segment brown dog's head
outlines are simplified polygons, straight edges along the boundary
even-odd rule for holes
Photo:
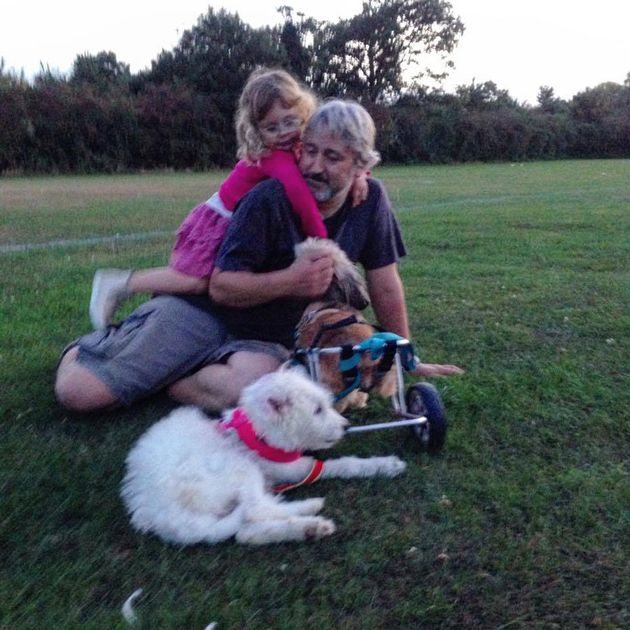
[[[369,338],[376,332],[375,328],[364,320],[360,312],[344,304],[332,302],[317,302],[308,306],[297,326],[296,333],[295,348],[305,350],[312,347],[329,348],[357,345]],[[364,352],[357,366],[360,376],[360,388],[355,388],[346,396],[338,400],[335,404],[337,411],[341,412],[350,407],[365,407],[368,397],[368,392],[372,391],[384,397],[394,395],[397,386],[394,369],[390,369],[384,376],[379,374],[377,368],[380,360],[371,358],[368,352]],[[348,385],[339,366],[341,353],[324,354],[319,355],[320,371],[320,381],[336,395],[347,389]]]
[[[356,309],[362,310],[370,306],[370,301],[366,281],[358,269],[349,259],[345,252],[333,240],[310,237],[294,246],[296,257],[305,256],[328,256],[332,258],[334,271],[332,282],[324,295],[320,299],[327,302],[338,302]]]

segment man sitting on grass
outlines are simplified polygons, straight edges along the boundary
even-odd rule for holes
[[[178,401],[217,411],[235,404],[242,388],[265,373],[275,370],[287,358],[294,328],[306,304],[323,296],[332,281],[333,265],[330,256],[294,258],[294,245],[305,238],[280,182],[267,179],[251,191],[239,205],[218,256],[207,296],[159,296],[140,306],[119,325],[80,337],[64,351],[57,373],[55,392],[60,403],[71,410],[82,412],[129,404],[164,388]],[[323,217],[330,238],[334,239],[353,262],[360,262],[365,270],[370,298],[380,327],[410,339],[404,292],[398,269],[398,259],[406,254],[398,225],[385,192],[379,181],[370,178],[367,200],[354,208],[348,196],[355,178],[378,163],[378,155],[374,149],[375,128],[369,113],[357,103],[331,100],[318,108],[304,131],[304,148],[298,165]],[[415,375],[444,376],[463,372],[454,365],[420,364]]]

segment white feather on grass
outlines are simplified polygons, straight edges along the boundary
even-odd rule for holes
[[[122,614],[126,622],[131,625],[135,624],[137,620],[137,617],[133,609],[133,606],[138,598],[142,595],[143,589],[140,588],[134,591],[127,599],[124,603],[122,607]]]

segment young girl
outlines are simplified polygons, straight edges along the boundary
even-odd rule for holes
[[[231,215],[240,199],[258,183],[268,177],[280,180],[294,211],[298,215],[305,236],[326,237],[326,230],[312,194],[297,168],[296,157],[303,128],[316,106],[316,98],[283,70],[260,69],[253,72],[247,81],[239,100],[236,123],[239,162],[215,194],[207,201],[194,208],[179,228],[168,266],[136,271],[113,269],[98,270],[94,276],[89,311],[91,322],[95,329],[104,328],[110,324],[113,315],[120,304],[133,295],[140,293],[200,294],[207,291],[216,255],[229,225]],[[359,179],[352,194],[355,205],[364,198],[367,186],[365,179]]]

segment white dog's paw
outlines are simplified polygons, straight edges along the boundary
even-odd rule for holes
[[[313,522],[306,525],[304,529],[305,540],[316,540],[333,534],[336,530],[335,524],[332,520],[320,518],[315,518]]]
[[[402,473],[406,468],[406,463],[399,458],[395,456],[389,456],[387,457],[380,458],[382,461],[380,468],[380,473],[384,476],[390,477],[394,477]]]
[[[304,515],[314,515],[321,511],[324,506],[325,502],[324,498],[318,497],[320,498],[316,498],[306,499],[301,502],[300,513]]]

